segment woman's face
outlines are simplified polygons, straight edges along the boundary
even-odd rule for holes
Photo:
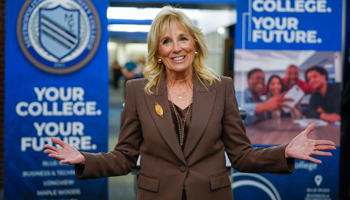
[[[161,37],[156,56],[161,59],[165,66],[167,70],[171,72],[180,73],[185,72],[192,69],[192,64],[194,60],[195,56],[196,48],[196,44],[194,38],[175,22],[172,22],[169,27],[171,30],[165,28],[164,35]]]
[[[276,77],[274,77],[270,82],[269,87],[268,85],[269,89],[269,90],[273,96],[274,96],[281,93],[282,86],[279,79]]]

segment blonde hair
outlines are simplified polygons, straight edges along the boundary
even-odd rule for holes
[[[215,71],[205,65],[205,61],[207,60],[208,56],[208,51],[204,35],[198,27],[194,23],[190,18],[181,11],[170,6],[165,6],[158,14],[152,23],[151,28],[148,34],[148,62],[143,72],[144,77],[149,81],[143,90],[148,94],[153,94],[152,89],[154,87],[158,93],[159,84],[162,76],[165,76],[165,67],[163,63],[158,63],[158,59],[156,56],[160,40],[163,35],[162,35],[166,29],[170,30],[169,26],[173,21],[179,25],[194,38],[197,48],[198,55],[195,58],[192,65],[193,67],[194,73],[205,87],[213,84],[215,80],[221,81],[218,76],[214,76],[211,72],[215,74]]]

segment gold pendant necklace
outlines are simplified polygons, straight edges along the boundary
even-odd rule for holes
[[[178,100],[182,101],[183,97],[181,96],[182,94],[179,95],[177,94],[176,93],[173,89],[170,90],[177,96]],[[181,91],[183,94],[187,92],[189,88],[185,89],[187,90],[183,90]]]
[[[184,132],[186,121],[189,111],[191,107],[191,103],[188,107],[184,120],[182,127],[181,126],[180,121],[178,115],[178,113],[176,111],[175,106],[173,102],[172,98],[169,92],[168,93],[168,94],[170,98],[174,111],[177,121],[179,129],[179,140],[180,146],[183,146],[184,138],[184,134],[185,134]],[[192,96],[191,100],[192,102],[192,98],[193,98]]]

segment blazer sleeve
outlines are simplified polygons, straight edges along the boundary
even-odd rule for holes
[[[294,158],[285,158],[285,151],[286,145],[276,146],[278,147],[262,148],[253,148],[248,137],[247,137],[244,125],[240,116],[237,103],[234,92],[233,82],[231,78],[228,78],[226,82],[225,107],[224,116],[222,122],[223,130],[222,139],[225,145],[225,149],[231,162],[232,167],[242,172],[261,173],[266,173],[289,174],[293,172],[294,168]]]
[[[139,149],[141,144],[143,140],[140,121],[138,116],[136,103],[135,98],[135,91],[133,88],[133,81],[127,81],[126,86],[126,92],[125,105],[122,113],[121,128],[119,139],[119,141],[114,150],[107,153],[91,153],[81,152],[85,159],[85,166],[80,166],[76,165],[75,170],[77,179],[87,179],[122,175],[129,174],[136,165],[137,160],[139,155]]]

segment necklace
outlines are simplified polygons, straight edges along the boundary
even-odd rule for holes
[[[178,94],[173,90],[171,90],[177,97],[178,100],[182,101],[183,97],[181,95],[183,94],[178,95],[180,94]],[[188,88],[186,91],[182,91],[182,93],[183,93],[187,92]]]
[[[180,95],[176,93],[173,89],[171,89],[174,94],[175,92],[176,97],[177,95],[178,100],[182,101],[180,100],[182,100],[182,96],[181,95],[187,92],[190,87],[189,88],[186,81],[187,89],[185,90],[180,91],[183,93],[181,94]]]
[[[184,138],[184,133],[185,125],[188,114],[191,107],[191,103],[188,107],[188,110],[187,110],[183,124],[183,125],[181,128],[180,121],[178,115],[178,113],[176,111],[175,106],[174,104],[171,96],[169,92],[168,94],[170,97],[171,103],[172,101],[172,106],[174,110],[178,125],[179,129],[179,136],[180,144],[182,147]],[[192,97],[191,100],[192,102]]]

